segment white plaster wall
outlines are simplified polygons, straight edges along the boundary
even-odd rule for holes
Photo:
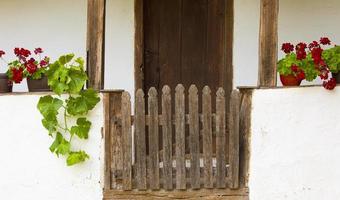
[[[48,150],[53,141],[41,124],[41,116],[36,107],[40,95],[10,95],[0,96],[0,164],[0,199],[5,200],[16,200],[20,199],[25,200],[98,200],[102,200],[101,173],[103,172],[101,163],[102,147],[101,127],[103,126],[103,106],[100,102],[96,108],[92,111],[89,118],[93,124],[89,134],[89,139],[80,142],[76,140],[75,149],[79,148],[83,149],[90,155],[90,159],[82,164],[71,167],[67,167],[63,157],[58,158]]]
[[[340,109],[338,109],[340,100],[340,87],[332,91],[327,91],[321,87],[310,87],[307,88],[255,90],[253,96],[252,115],[251,120],[250,175],[249,187],[250,189],[250,200],[315,200],[340,199],[340,192],[339,188],[340,182],[340,125],[339,121]]]

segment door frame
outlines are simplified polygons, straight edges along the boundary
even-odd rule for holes
[[[134,0],[134,14],[135,24],[134,61],[134,71],[135,87],[135,91],[140,88],[144,89],[144,27],[144,19],[143,21],[144,13],[144,0]],[[234,0],[226,0],[225,7],[225,36],[224,57],[225,63],[223,67],[225,69],[221,69],[224,75],[223,76],[222,83],[219,85],[223,85],[227,98],[230,95],[233,88],[233,49],[234,15]],[[230,103],[226,102],[227,106]]]

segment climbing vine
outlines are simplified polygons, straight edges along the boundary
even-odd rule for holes
[[[45,74],[48,79],[48,84],[52,90],[57,95],[47,95],[40,98],[37,107],[43,117],[42,124],[48,131],[49,136],[55,139],[50,147],[50,151],[58,156],[66,156],[66,162],[68,166],[71,166],[83,162],[89,158],[89,156],[84,150],[75,150],[72,145],[75,137],[84,140],[89,138],[89,133],[92,123],[87,119],[87,115],[97,104],[100,100],[98,93],[92,89],[83,90],[85,84],[87,79],[87,75],[84,69],[84,60],[81,58],[75,58],[74,54],[68,54],[60,57],[58,60],[51,64],[48,70]]]

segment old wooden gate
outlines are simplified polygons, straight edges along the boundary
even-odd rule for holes
[[[147,93],[140,89],[135,93],[135,102],[131,104],[131,97],[128,92],[104,94],[105,111],[105,168],[105,190],[112,191],[114,195],[127,193],[148,191],[153,192],[159,191],[176,192],[192,192],[209,189],[229,190],[239,188],[239,122],[240,96],[238,91],[234,90],[230,97],[226,96],[223,88],[219,88],[216,93],[212,94],[210,89],[207,85],[200,92],[194,84],[187,90],[180,84],[176,86],[173,97],[170,87],[164,86],[161,94],[157,94],[157,90],[153,87],[149,89]],[[230,108],[226,109],[226,98],[230,98]],[[213,105],[217,109],[213,114],[212,109]],[[134,105],[134,115],[132,115],[132,105]],[[225,110],[231,110],[228,115]],[[217,99],[213,103],[212,99]]]

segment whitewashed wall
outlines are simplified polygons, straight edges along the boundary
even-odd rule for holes
[[[249,186],[250,190],[250,200],[315,200],[340,199],[340,192],[339,188],[340,182],[340,124],[339,120],[340,112],[339,106],[340,98],[340,87],[332,91],[327,91],[321,87],[310,87],[308,88],[281,89],[255,90],[253,96],[252,115],[251,119],[250,176]]]
[[[79,142],[75,137],[75,148],[80,148],[86,151],[90,156],[90,160],[82,164],[71,167],[67,167],[64,158],[58,158],[49,151],[49,147],[53,141],[41,124],[41,116],[36,107],[40,95],[10,95],[0,96],[0,165],[0,199],[5,200],[61,200],[102,200],[101,172],[103,174],[102,165],[102,145],[101,128],[103,125],[103,106],[100,102],[96,108],[92,111],[89,118],[93,124],[89,134],[89,140]]]

